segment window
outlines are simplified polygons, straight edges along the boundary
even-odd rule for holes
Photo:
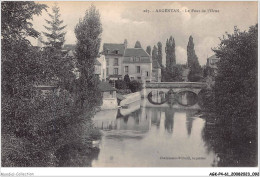
[[[106,62],[106,66],[109,66],[109,59],[107,57]]]
[[[125,73],[128,73],[129,71],[129,70],[128,66],[125,66]]]
[[[146,74],[147,78],[149,76],[149,72],[147,70]]]
[[[117,75],[118,75],[118,68],[114,68],[114,74]]]
[[[120,52],[117,50],[114,52],[117,54]]]
[[[106,74],[108,77],[109,73],[109,68],[106,68]]]
[[[114,61],[114,66],[118,66],[118,58],[115,58]]]
[[[137,66],[137,73],[140,73],[141,69],[140,71],[140,66]]]
[[[137,79],[141,80],[141,77],[137,77]]]

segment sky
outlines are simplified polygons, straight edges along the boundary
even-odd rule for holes
[[[257,2],[171,2],[167,1],[153,2],[104,2],[64,1],[56,2],[60,8],[61,15],[60,19],[64,20],[63,24],[68,26],[65,29],[66,33],[65,40],[65,44],[76,44],[76,38],[74,32],[75,27],[81,17],[83,18],[86,10],[90,7],[91,3],[94,4],[99,11],[101,16],[101,21],[103,30],[102,35],[101,50],[104,43],[123,43],[126,38],[128,42],[128,47],[132,48],[138,39],[145,50],[148,45],[153,46],[160,41],[163,46],[163,62],[165,65],[165,48],[166,40],[171,36],[175,39],[176,51],[176,59],[177,63],[182,64],[186,63],[187,59],[187,46],[190,34],[194,39],[195,51],[201,65],[205,64],[207,58],[214,54],[211,48],[216,48],[220,42],[220,40],[226,32],[232,33],[235,25],[242,31],[247,31],[249,27],[256,24],[258,20],[257,8],[258,8]],[[41,16],[35,16],[33,20],[34,28],[40,32],[47,30],[42,26],[47,24],[44,19],[50,20],[45,10]],[[50,7],[47,12],[51,12],[51,8],[55,2],[46,1],[41,3],[46,4]],[[37,45],[37,39],[31,39],[32,45]],[[159,12],[164,9],[172,9],[172,12]],[[215,12],[208,12],[210,8]],[[150,12],[144,12],[145,10]]]

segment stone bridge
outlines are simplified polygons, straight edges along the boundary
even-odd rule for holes
[[[166,93],[171,89],[175,92],[177,93],[181,92],[186,91],[192,92],[198,95],[202,88],[206,88],[206,83],[200,82],[151,82],[149,83],[145,83],[144,87],[145,87],[143,94],[144,97],[148,97],[146,96],[152,91],[162,91]],[[147,93],[144,93],[145,92]]]
[[[146,83],[144,84],[144,88],[142,91],[142,97],[147,98],[151,102],[149,103],[160,105],[167,102],[173,102],[177,101],[180,105],[187,106],[191,106],[197,103],[198,99],[199,92],[208,85],[205,84],[207,83],[197,82],[149,82],[151,83]]]

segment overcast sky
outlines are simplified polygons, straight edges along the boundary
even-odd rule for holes
[[[171,35],[174,37],[176,46],[176,57],[177,63],[186,63],[187,59],[187,54],[186,50],[189,36],[192,35],[194,39],[196,53],[202,65],[206,63],[206,58],[214,54],[211,49],[217,46],[220,42],[219,37],[221,37],[227,32],[232,33],[234,26],[238,26],[241,31],[248,30],[249,26],[257,24],[257,2],[94,2],[101,15],[101,20],[103,29],[102,38],[102,48],[103,43],[123,43],[124,39],[128,39],[128,46],[132,48],[138,39],[145,50],[148,45],[155,46],[159,40],[163,45],[163,63],[165,63],[165,54],[164,50],[166,41]],[[91,2],[57,2],[60,8],[61,18],[67,26],[65,31],[67,31],[65,44],[75,44],[76,40],[74,32],[74,29],[80,18],[84,17],[85,12],[91,4]],[[33,25],[39,31],[45,31],[43,25],[46,25],[44,19],[49,19],[46,11],[39,17],[34,17]],[[157,12],[146,13],[142,11],[146,10],[155,11],[158,9],[179,9],[180,12]],[[50,7],[54,5],[54,2],[42,2]],[[200,10],[200,12],[184,12],[191,9]],[[208,8],[220,11],[208,13]],[[32,40],[33,45],[37,45],[37,40]],[[51,13],[51,7],[47,10]],[[206,12],[202,12],[204,8]]]

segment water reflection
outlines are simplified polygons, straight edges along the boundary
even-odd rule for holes
[[[196,117],[197,110],[187,110],[162,107],[141,107],[138,109],[132,107],[133,112],[126,114],[127,110],[118,110],[116,113],[114,109],[105,113],[100,113],[95,116],[93,120],[96,127],[102,129],[103,135],[102,139],[99,144],[100,152],[96,160],[92,160],[92,166],[105,167],[130,167],[134,166],[139,167],[160,167],[158,166],[181,167],[212,166],[216,159],[215,154],[206,147],[202,137],[202,132],[205,122],[203,119]],[[172,158],[167,160],[166,158]]]

